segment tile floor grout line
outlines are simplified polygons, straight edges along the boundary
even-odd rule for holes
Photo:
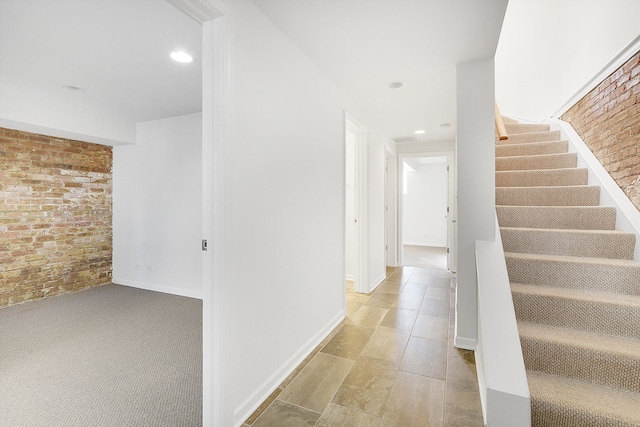
[[[431,412],[446,425],[448,419],[454,419],[459,416],[447,409],[451,393],[455,393],[455,388],[450,391],[450,381],[455,378],[461,379],[465,376],[453,375],[452,366],[454,351],[452,347],[453,339],[451,335],[452,320],[452,311],[455,307],[451,299],[455,300],[455,276],[449,275],[450,281],[445,299],[437,298],[432,294],[432,298],[427,298],[430,289],[443,289],[443,286],[436,286],[433,279],[446,279],[442,273],[432,268],[412,268],[411,272],[405,276],[402,267],[387,270],[386,278],[381,285],[365,297],[350,304],[349,295],[354,292],[346,287],[345,292],[347,298],[345,318],[319,345],[311,359],[297,373],[295,377],[290,379],[286,387],[282,388],[279,394],[254,422],[255,424],[262,417],[277,400],[320,415],[313,425],[332,426],[342,418],[335,418],[336,412],[327,413],[328,408],[342,408],[349,411],[366,415],[372,417],[367,424],[370,427],[380,427],[388,413],[390,418],[403,417],[403,413],[389,413],[387,409],[398,410],[389,406],[390,400],[394,394],[394,390],[400,390],[397,381],[401,372],[442,383],[442,397],[434,402],[436,410],[438,404],[440,409],[437,413]],[[280,396],[302,372],[306,366],[312,362],[348,324],[361,330],[370,330],[371,334],[362,345],[362,349],[357,354],[353,363],[344,377],[331,396],[321,412],[283,400]],[[402,349],[402,354],[397,358],[398,362],[388,361],[392,364],[392,370],[387,372],[393,375],[389,380],[390,387],[388,391],[383,397],[380,408],[380,415],[370,413],[357,408],[353,408],[333,402],[346,380],[358,363],[365,356],[374,359],[387,362],[384,358],[362,354],[362,350],[369,344],[374,333],[382,327],[391,329],[396,332],[401,331],[407,334],[407,340]],[[440,342],[446,345],[444,369],[444,378],[442,379],[425,374],[420,374],[402,370],[401,366],[406,355],[409,344],[412,338]],[[416,327],[417,321],[420,315],[437,318],[444,317],[446,320],[445,339],[438,339],[433,337],[441,337],[442,331],[430,338],[413,335]],[[384,310],[384,314],[371,329],[358,325],[363,324],[361,320],[357,323],[349,323],[349,319],[353,317],[365,306],[375,309]],[[396,317],[388,321],[392,326],[382,325],[382,323],[393,309],[396,315],[401,312],[415,312],[415,316],[408,329],[402,329],[403,325],[401,320]],[[443,307],[440,305],[436,307],[434,312],[420,314],[427,300],[438,302],[448,301],[446,316],[442,316]],[[424,291],[416,294],[403,294],[410,282],[424,287]],[[394,306],[401,295],[405,295],[406,301],[419,301],[418,305],[408,304],[413,308],[405,308],[401,306]],[[376,299],[374,306],[368,304],[375,295],[386,295],[386,297]],[[464,359],[463,363],[470,364],[465,353],[459,356]],[[327,354],[350,360],[350,358],[327,352]],[[351,310],[355,310],[349,316],[349,305],[351,305]],[[329,418],[322,418],[326,413]],[[443,329],[438,325],[438,330]],[[411,282],[412,278],[417,282]],[[389,306],[389,301],[393,301]],[[457,418],[458,423],[461,418]],[[478,423],[477,419],[473,423]]]

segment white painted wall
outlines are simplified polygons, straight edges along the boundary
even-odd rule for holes
[[[640,13],[640,3],[636,0],[576,0],[566,1],[544,0],[509,0],[495,59],[496,67],[496,95],[502,114],[537,121],[553,115],[620,52],[640,35],[638,20]]]
[[[427,164],[421,164],[410,159],[405,160],[411,164],[415,171],[408,174],[407,193],[402,195],[403,205],[403,245],[413,245],[443,247],[447,246],[447,189],[448,179],[446,157],[441,159],[439,163]]]
[[[455,140],[443,140],[445,141],[423,142],[414,143],[396,144],[396,150],[398,155],[407,154],[421,153],[440,152],[445,152],[454,151],[456,146]]]
[[[492,59],[465,63],[457,66],[457,145],[456,149],[457,173],[458,261],[457,266],[456,315],[454,344],[460,348],[475,349],[478,329],[477,318],[477,284],[475,252],[475,244],[477,240],[493,240],[495,233],[495,154],[494,96],[495,92],[494,79],[494,61]]]
[[[137,124],[137,144],[114,147],[113,153],[113,282],[120,284],[199,298],[202,297],[201,225],[202,209],[201,205],[202,171],[201,161],[202,117],[200,113],[186,115]]]
[[[386,138],[320,70],[250,2],[229,1],[232,33],[231,84],[233,95],[229,100],[228,155],[229,185],[226,189],[229,204],[226,208],[228,245],[225,251],[228,282],[224,284],[225,330],[224,370],[226,377],[224,396],[230,419],[224,425],[237,426],[257,407],[345,315],[345,173],[344,110],[369,130],[369,165],[383,165]],[[370,212],[370,278],[384,274],[384,215],[382,203],[384,196],[384,169],[370,170],[369,181],[370,207],[381,212]]]

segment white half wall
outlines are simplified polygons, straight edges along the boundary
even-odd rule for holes
[[[539,122],[553,115],[602,69],[640,35],[638,20],[640,13],[640,3],[636,0],[578,0],[566,1],[544,0],[509,0],[495,59],[496,67],[496,97],[503,115]]]
[[[202,215],[201,199],[202,177],[201,151],[202,137],[202,117],[200,113],[186,115],[137,124],[137,144],[114,147],[113,154],[113,282],[119,284],[198,298],[202,297],[201,219]]]
[[[413,245],[443,247],[447,247],[447,189],[448,185],[447,158],[437,158],[441,162],[428,164],[421,164],[418,158],[410,159],[405,157],[405,161],[411,164],[415,171],[408,173],[407,193],[403,195],[403,245]]]

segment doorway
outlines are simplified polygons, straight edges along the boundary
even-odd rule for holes
[[[399,204],[398,257],[400,265],[427,268],[434,268],[454,271],[450,255],[454,245],[450,224],[453,219],[451,205],[453,187],[452,182],[452,167],[453,153],[420,153],[399,156],[398,165],[398,194]]]

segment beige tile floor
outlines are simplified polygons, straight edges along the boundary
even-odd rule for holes
[[[483,425],[473,352],[453,348],[453,307],[454,283],[448,271],[434,268],[400,267],[387,269],[387,279],[370,295],[354,294],[352,283],[347,282],[347,318],[280,386],[243,425],[254,427],[368,427],[459,426],[470,427]]]

